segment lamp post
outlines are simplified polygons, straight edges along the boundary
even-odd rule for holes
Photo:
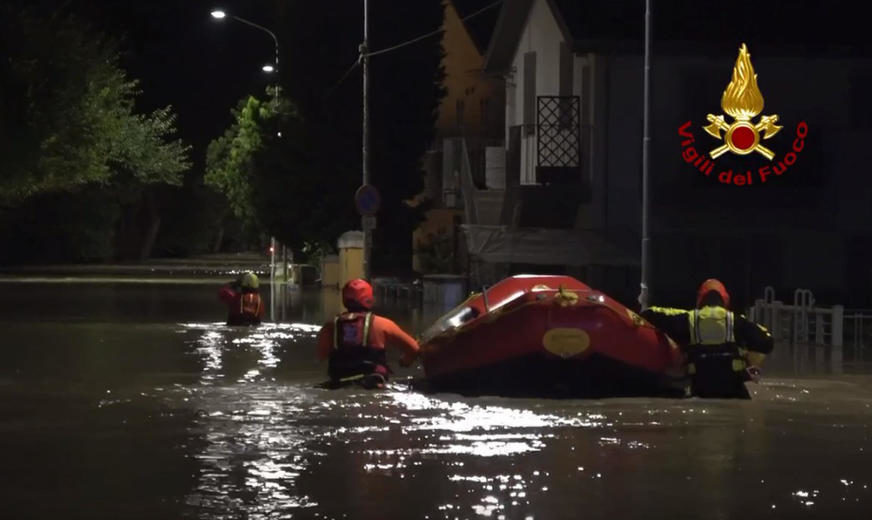
[[[364,186],[369,185],[370,167],[370,155],[369,150],[370,146],[369,131],[369,73],[368,28],[368,0],[364,0],[364,19],[363,42],[360,49],[362,60],[362,81],[363,105],[362,110],[363,118],[362,139],[362,182]],[[362,225],[364,236],[364,246],[363,265],[364,279],[370,280],[371,233],[366,220],[362,217]]]
[[[645,29],[643,105],[643,138],[642,161],[642,230],[641,253],[641,279],[639,301],[642,310],[648,309],[649,297],[649,280],[651,259],[650,252],[649,219],[649,167],[650,159],[649,154],[650,140],[650,102],[651,92],[650,83],[651,67],[650,60],[652,9],[653,0],[646,0],[645,21]]]
[[[274,64],[267,64],[262,67],[262,70],[267,73],[277,73],[279,66],[279,44],[278,39],[274,32],[267,28],[244,18],[231,14],[229,14],[222,10],[217,9],[210,12],[213,18],[217,20],[223,20],[229,17],[244,24],[266,33],[271,37],[274,43]],[[275,276],[276,272],[275,265],[275,258],[276,240],[273,235],[270,240],[270,261],[271,295],[270,316],[271,320],[275,321],[275,285]],[[278,78],[274,90],[274,108],[278,110]],[[281,137],[280,131],[277,137]]]
[[[274,32],[267,28],[244,18],[216,9],[210,13],[213,18],[217,20],[223,20],[229,17],[230,18],[266,33],[273,39],[275,52],[274,55],[274,65],[267,64],[262,67],[263,72],[274,73],[278,71],[279,65],[279,44],[278,39]],[[277,109],[278,103],[278,83],[274,88],[274,103]]]

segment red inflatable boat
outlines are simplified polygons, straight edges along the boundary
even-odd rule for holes
[[[656,395],[684,395],[682,354],[674,342],[634,312],[602,293],[569,276],[518,275],[508,278],[480,293],[475,294],[441,318],[421,336],[422,361],[428,383],[435,390],[470,394],[531,395],[556,394],[594,397]]]

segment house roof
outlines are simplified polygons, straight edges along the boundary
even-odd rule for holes
[[[653,11],[652,44],[656,52],[703,54],[724,52],[733,53],[740,43],[747,43],[752,52],[766,49],[766,53],[800,55],[825,53],[832,55],[859,54],[872,55],[866,19],[861,4],[847,0],[793,0],[786,2],[755,0],[732,0],[728,3],[672,0],[668,2],[654,2]],[[543,0],[550,6],[566,40],[571,41],[576,52],[623,52],[639,54],[643,51],[645,0]],[[505,0],[486,58],[486,69],[496,72],[504,71],[509,67],[534,0]]]
[[[530,9],[534,0],[504,0],[486,53],[484,69],[489,72],[504,72],[510,66]]]
[[[462,22],[481,55],[484,55],[487,50],[492,35],[500,12],[499,8],[495,7],[486,10],[469,19]],[[450,0],[461,19],[471,15],[494,3],[494,0]]]

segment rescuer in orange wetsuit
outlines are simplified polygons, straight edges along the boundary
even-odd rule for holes
[[[236,280],[222,287],[219,292],[219,298],[227,305],[228,311],[227,324],[232,326],[241,325],[256,325],[260,324],[265,312],[263,302],[258,290],[259,284],[258,278],[252,271],[245,272]]]
[[[385,352],[386,347],[397,348],[403,351],[400,366],[409,366],[419,354],[419,344],[391,320],[374,314],[370,310],[374,302],[372,286],[364,280],[356,279],[348,282],[342,290],[343,303],[347,311],[336,316],[332,321],[325,323],[318,336],[318,359],[328,359],[328,374],[330,378],[330,386],[334,387],[349,382],[357,382],[367,388],[382,388],[386,382],[390,373]]]

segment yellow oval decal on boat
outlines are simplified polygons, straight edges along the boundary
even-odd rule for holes
[[[570,328],[556,328],[547,331],[543,337],[543,346],[550,352],[564,358],[568,358],[579,354],[585,351],[590,345],[590,338],[586,331],[580,329]]]

